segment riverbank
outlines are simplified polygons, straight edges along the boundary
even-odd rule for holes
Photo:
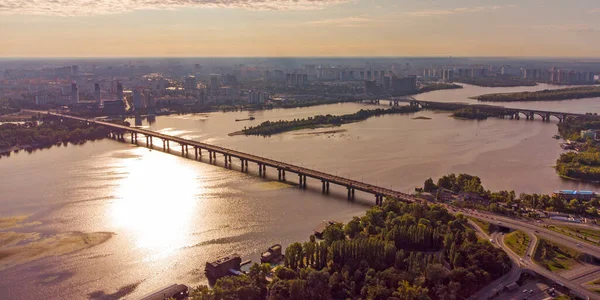
[[[580,87],[576,87],[551,90],[545,90],[533,92],[500,93],[486,94],[472,97],[470,98],[485,102],[503,102],[548,101],[554,101],[589,98],[600,97],[600,86],[582,86]]]
[[[281,120],[273,122],[269,121],[264,122],[257,126],[244,129],[241,132],[246,135],[253,135],[268,136],[289,131],[292,131],[304,129],[312,129],[327,126],[331,127],[365,120],[371,117],[392,114],[404,114],[418,112],[420,108],[412,106],[402,106],[385,109],[361,110],[353,114],[348,114],[339,116],[325,115],[326,116],[320,115],[303,119],[290,121]],[[240,132],[235,132],[229,135],[236,135]]]
[[[39,149],[51,147],[55,145],[65,145],[69,143],[76,144],[81,144],[91,140],[96,140],[104,138],[110,133],[110,129],[95,125],[88,125],[82,122],[71,120],[66,120],[60,121],[43,115],[39,117],[35,116],[23,124],[17,124],[9,123],[0,125],[0,136],[2,136],[2,140],[0,140],[0,156],[7,155],[14,151]],[[127,122],[123,122],[124,126],[129,124]]]
[[[531,81],[516,77],[508,76],[503,77],[499,76],[494,77],[468,78],[457,78],[453,80],[456,82],[463,83],[483,87],[510,87],[531,86],[535,86],[538,84],[534,81]]]

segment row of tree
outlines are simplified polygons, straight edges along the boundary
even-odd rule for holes
[[[83,122],[67,119],[63,120],[43,115],[38,116],[34,116],[32,120],[23,124],[7,123],[0,125],[0,149],[9,149],[15,147],[21,147],[31,149],[50,147],[57,144],[63,144],[72,143],[77,144],[89,140],[101,139],[107,136],[111,130],[102,126],[94,125],[88,125]]]
[[[531,194],[521,193],[518,197],[514,191],[499,191],[493,192],[484,188],[479,177],[467,174],[449,174],[438,179],[437,184],[430,178],[424,181],[423,192],[435,193],[439,199],[443,188],[454,193],[476,193],[485,203],[474,201],[457,201],[453,204],[460,207],[487,210],[496,213],[508,215],[514,215],[518,213],[514,210],[506,207],[511,207],[515,205],[519,208],[530,208],[548,211],[582,214],[592,216],[598,216],[597,209],[600,205],[600,199],[593,199],[585,202],[575,199],[566,200],[556,195]],[[567,153],[566,155],[580,157],[579,153]],[[593,162],[595,158],[600,164],[600,157],[588,158]]]
[[[324,241],[318,242],[311,238],[309,242],[292,244],[286,250],[284,267],[277,268],[270,283],[263,280],[268,267],[255,264],[247,275],[221,279],[217,281],[213,289],[203,286],[196,288],[191,295],[192,299],[201,300],[232,299],[402,299],[410,300],[427,299],[465,299],[509,270],[510,262],[506,254],[486,241],[479,240],[462,215],[454,216],[440,205],[408,204],[392,199],[386,199],[381,207],[372,207],[363,217],[356,217],[344,225],[338,224],[327,227],[323,233]]]
[[[290,121],[282,120],[273,122],[269,121],[264,122],[257,126],[243,129],[243,133],[247,135],[258,135],[267,136],[288,131],[319,127],[320,126],[339,126],[344,124],[362,121],[374,116],[379,116],[389,114],[401,114],[418,112],[419,108],[411,106],[402,106],[383,109],[361,110],[353,114],[349,114],[336,116],[328,114],[329,115],[319,115],[312,117],[301,119],[295,119]]]
[[[491,102],[506,102],[529,101],[540,101],[561,100],[600,97],[600,87],[596,86],[582,86],[580,87],[567,88],[551,90],[546,89],[541,91],[529,92],[501,93],[486,94],[475,97],[476,100]]]

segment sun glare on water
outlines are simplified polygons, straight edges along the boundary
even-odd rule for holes
[[[187,245],[199,199],[203,193],[203,183],[201,174],[189,166],[180,158],[144,148],[137,148],[129,151],[134,151],[138,158],[130,159],[123,159],[121,165],[128,175],[118,183],[115,192],[117,198],[114,202],[111,209],[111,215],[115,226],[128,230],[134,237],[136,246],[150,251],[150,257],[165,256],[178,249]]]

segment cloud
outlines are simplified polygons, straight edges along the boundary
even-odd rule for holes
[[[580,24],[576,25],[512,25],[500,26],[503,28],[515,28],[520,29],[539,30],[560,31],[566,32],[585,33],[600,33],[600,27],[595,27],[587,25]]]
[[[545,30],[561,31],[576,32],[582,33],[587,32],[600,32],[600,27],[595,27],[585,24],[576,24],[572,25],[510,25],[500,26],[504,28],[532,29]]]
[[[483,6],[475,7],[466,7],[449,9],[441,10],[426,10],[411,12],[406,13],[411,16],[422,17],[427,17],[444,16],[457,14],[464,13],[471,13],[487,11],[502,9],[507,8],[513,8],[517,5],[508,5],[506,6],[491,6],[487,7]]]
[[[235,8],[253,10],[316,10],[351,1],[349,0],[0,0],[0,13],[13,14],[48,15],[71,16],[79,16],[103,14],[112,14],[125,13],[137,10],[158,10],[199,7],[214,8]]]
[[[328,19],[313,21],[308,22],[307,24],[312,25],[316,25],[344,27],[357,27],[366,26],[373,21],[371,19],[363,17],[346,17],[344,18]]]

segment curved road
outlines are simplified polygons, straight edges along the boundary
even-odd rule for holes
[[[524,258],[520,257],[504,244],[504,235],[493,233],[492,238],[509,256],[514,263],[516,259],[521,269],[527,269],[532,271],[558,283],[562,284],[576,294],[585,299],[600,299],[600,295],[592,292],[581,286],[581,279],[596,275],[598,275],[598,271],[585,274],[576,280],[569,280],[538,265],[533,260],[533,258],[538,239],[537,235],[557,243],[572,248],[576,248],[585,253],[598,257],[600,257],[600,248],[590,245],[578,247],[579,241],[574,239],[536,225],[535,224],[504,217],[479,212],[459,211],[465,215],[481,219],[485,221],[505,227],[522,231],[526,233],[530,236],[530,242]],[[505,276],[503,279],[508,285],[508,279],[512,279]],[[493,295],[495,290],[488,292]],[[490,289],[489,285],[486,289]]]

